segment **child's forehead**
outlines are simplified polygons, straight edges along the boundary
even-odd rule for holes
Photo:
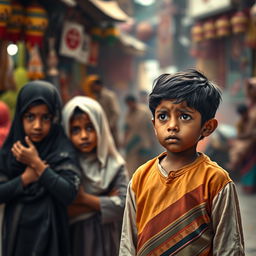
[[[190,106],[189,105],[186,100],[180,101],[176,99],[162,99],[156,109],[166,108],[169,109],[170,107],[180,109],[180,108],[188,110],[195,112],[199,112],[196,109]]]
[[[74,113],[71,118],[70,121],[70,122],[77,121],[84,121],[91,122],[91,120],[89,114],[85,112],[80,112],[78,113]]]
[[[29,105],[25,111],[24,112],[24,113],[29,112],[40,111],[49,112],[49,108],[48,105],[42,102],[42,103],[33,104]]]

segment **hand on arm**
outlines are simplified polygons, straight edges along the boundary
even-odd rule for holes
[[[18,161],[34,169],[38,176],[40,176],[48,166],[39,156],[37,150],[33,144],[27,136],[25,138],[26,142],[28,145],[28,147],[23,146],[20,141],[18,141],[15,143],[13,145],[12,149],[11,149],[13,154],[17,160]]]
[[[81,185],[80,188],[78,192],[77,196],[73,203],[74,204],[78,204],[86,206],[91,208],[91,209],[99,211],[100,209],[100,201],[99,197],[85,192]]]
[[[34,169],[28,166],[22,174],[21,177],[23,187],[25,187],[31,183],[32,183],[38,180],[38,176]]]

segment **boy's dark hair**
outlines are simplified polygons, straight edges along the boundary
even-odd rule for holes
[[[206,78],[203,74],[198,71],[194,69],[189,69],[184,71],[178,72],[172,75],[170,74],[163,74],[158,77],[154,82],[152,91],[149,96],[149,107],[154,117],[156,108],[162,100],[175,100],[175,103],[180,103],[186,101],[188,106],[197,110],[201,114],[202,118],[202,125],[207,121],[214,117],[219,106],[221,99],[221,90],[215,85]]]

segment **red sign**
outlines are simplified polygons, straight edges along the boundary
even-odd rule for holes
[[[71,28],[71,29],[67,31],[65,39],[67,47],[73,50],[77,48],[80,45],[81,41],[81,36],[80,32],[76,29],[75,28]]]

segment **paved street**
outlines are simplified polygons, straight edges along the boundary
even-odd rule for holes
[[[244,234],[245,242],[246,256],[256,256],[256,219],[255,215],[256,211],[256,195],[249,195],[244,193],[241,189],[239,185],[237,185],[238,193],[240,204]]]

